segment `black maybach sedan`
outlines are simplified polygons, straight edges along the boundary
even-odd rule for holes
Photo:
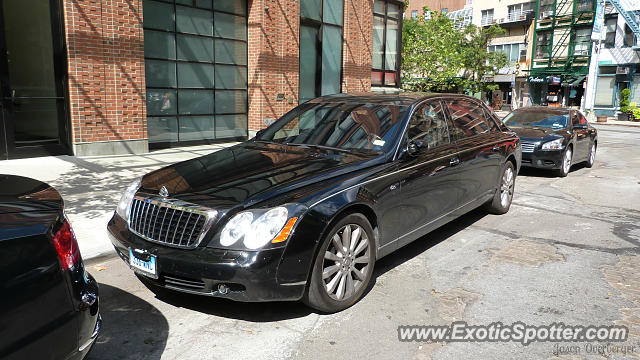
[[[584,115],[578,110],[567,108],[553,108],[538,106],[517,109],[506,116],[503,121],[512,130],[519,135],[522,142],[522,167],[531,167],[554,170],[558,176],[566,177],[572,165],[583,161],[588,168],[592,167],[595,161],[597,146],[597,130],[590,125]]]
[[[43,182],[20,176],[0,175],[0,359],[81,359],[88,353],[100,332],[101,322],[99,311],[98,284],[85,270],[76,239],[69,222],[64,214],[63,200],[55,189]]]
[[[318,98],[298,106],[250,140],[211,154],[169,166],[145,175],[127,188],[107,228],[118,255],[148,284],[185,292],[245,301],[302,300],[311,307],[326,312],[338,311],[352,305],[362,296],[371,280],[375,261],[465,213],[482,205],[495,214],[508,212],[521,159],[519,138],[507,129],[492,111],[476,99],[459,95],[405,95],[341,94]]]

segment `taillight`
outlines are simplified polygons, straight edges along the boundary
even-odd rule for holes
[[[53,242],[57,252],[61,266],[63,271],[66,270],[72,269],[80,259],[80,253],[77,241],[74,233],[66,216],[62,225],[55,235],[54,234]]]

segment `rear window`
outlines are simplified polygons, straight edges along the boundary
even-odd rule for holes
[[[565,114],[554,112],[528,111],[522,111],[518,112],[513,112],[505,117],[504,121],[505,125],[517,127],[519,126],[530,127],[540,127],[557,129],[566,128],[569,122],[569,113]]]

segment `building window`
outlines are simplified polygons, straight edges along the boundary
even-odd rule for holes
[[[636,42],[636,38],[635,35],[630,27],[626,24],[625,23],[624,40],[624,46],[626,47],[630,47],[634,46]]]
[[[400,21],[399,16],[401,7],[401,3],[381,0],[375,0],[374,4],[373,29],[372,68],[371,83],[375,86],[388,86],[395,87],[399,86],[399,61],[401,41]]]
[[[158,145],[189,141],[200,141],[247,136],[247,14],[246,1],[176,0],[176,2],[145,0],[143,4],[147,119],[149,143]]]
[[[574,54],[577,56],[589,56],[591,44],[591,38],[592,28],[583,28],[575,30],[575,43]]]
[[[576,8],[577,12],[590,12],[594,10],[594,6],[595,2],[592,0],[579,0],[576,5]]]
[[[606,36],[604,44],[605,49],[606,48],[611,48],[615,47],[616,28],[617,26],[617,17],[613,17],[615,18],[610,18],[606,20]]]
[[[508,44],[492,45],[488,46],[488,52],[501,52],[505,53],[508,62],[513,63],[521,61],[521,53],[523,49],[525,52],[525,59],[526,57],[526,47],[524,43],[517,43],[513,44]]]
[[[555,0],[540,0],[539,11],[539,19],[544,19],[552,17],[554,13]]]
[[[299,88],[299,99],[301,103],[319,96],[338,93],[341,91],[343,19],[343,0],[301,0],[300,35],[300,65]]]
[[[535,58],[546,58],[550,57],[551,32],[549,31],[537,32],[536,45]]]
[[[418,10],[412,10],[411,13],[411,17],[412,19],[416,19],[418,15]]]
[[[508,15],[507,22],[513,22],[525,20],[527,14],[532,12],[534,7],[535,3],[528,2],[524,3],[512,5],[508,5]]]
[[[631,96],[630,100],[633,102],[640,103],[640,75],[636,74],[637,75],[633,76],[633,81],[630,86],[631,90]]]
[[[494,21],[494,9],[489,9],[485,10],[481,10],[481,26],[486,26],[492,24]]]

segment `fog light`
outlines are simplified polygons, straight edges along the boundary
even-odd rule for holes
[[[225,284],[219,284],[218,287],[218,291],[219,293],[224,295],[228,293],[229,291],[229,287]]]

